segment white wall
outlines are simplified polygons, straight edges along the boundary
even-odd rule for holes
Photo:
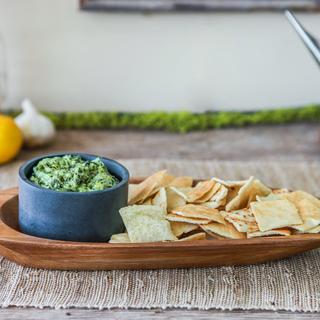
[[[9,86],[6,106],[11,107],[19,105],[22,98],[28,96],[39,106],[48,110],[120,110],[185,109],[201,111],[211,109],[254,109],[264,107],[291,106],[320,101],[320,71],[281,13],[199,14],[109,14],[78,11],[78,0],[0,0],[0,29],[5,40],[7,51]],[[320,36],[320,14],[297,14],[302,22]]]

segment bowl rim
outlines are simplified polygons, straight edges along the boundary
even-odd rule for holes
[[[32,158],[21,165],[19,169],[18,175],[20,181],[25,183],[34,189],[41,190],[45,192],[53,193],[59,195],[80,195],[99,194],[108,192],[113,191],[120,188],[124,185],[129,183],[129,177],[130,177],[128,169],[123,165],[117,161],[112,159],[101,156],[80,152],[61,152],[57,153],[52,153]],[[65,155],[70,155],[84,157],[100,158],[104,161],[110,162],[119,167],[120,167],[123,173],[123,176],[121,176],[121,181],[113,187],[102,190],[90,191],[83,192],[69,191],[59,191],[47,188],[42,187],[36,184],[29,180],[25,173],[26,168],[30,166],[33,168],[34,165],[40,161],[45,158],[60,157]]]

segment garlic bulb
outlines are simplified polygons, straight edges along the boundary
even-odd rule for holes
[[[22,108],[23,112],[15,118],[15,122],[21,130],[23,134],[24,142],[27,147],[35,147],[42,146],[52,141],[55,135],[55,129],[54,125],[50,119],[43,115],[39,113],[32,103],[29,99],[25,99],[22,103]]]

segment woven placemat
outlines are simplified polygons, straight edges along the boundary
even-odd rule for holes
[[[289,259],[257,265],[241,267],[201,268],[146,271],[50,271],[27,268],[15,264],[3,258],[0,259],[0,306],[5,307],[9,306],[66,308],[73,307],[96,308],[188,308],[209,309],[213,308],[230,309],[251,309],[309,311],[320,311],[320,250],[315,250]],[[201,178],[215,175],[222,178],[241,179],[253,174],[271,186],[284,186],[294,189],[303,189],[319,196],[320,176],[320,162],[305,163],[241,162],[142,160],[122,160],[133,175],[147,175],[159,169],[167,168],[174,174],[185,174]],[[16,176],[19,163],[14,163],[0,168],[0,188],[16,186]]]

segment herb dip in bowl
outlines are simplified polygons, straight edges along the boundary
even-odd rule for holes
[[[19,227],[22,232],[34,236],[58,240],[97,242],[103,242],[108,241],[112,234],[120,233],[125,229],[118,210],[127,205],[129,172],[125,167],[116,161],[102,157],[80,153],[67,153],[65,154],[53,154],[33,159],[22,165],[19,171]]]

